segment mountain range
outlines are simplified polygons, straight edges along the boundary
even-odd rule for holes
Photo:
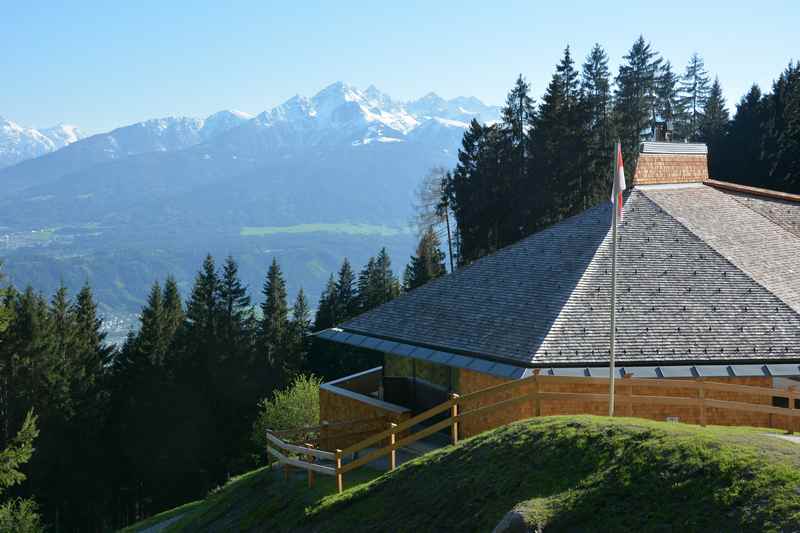
[[[52,127],[39,130],[32,128],[26,128],[0,115],[0,169],[58,150],[83,138],[82,134],[76,126],[61,124]]]
[[[0,169],[0,239],[5,232],[5,269],[17,286],[27,283],[48,292],[62,281],[78,285],[88,279],[112,309],[138,310],[150,282],[170,272],[176,275],[187,288],[204,252],[232,253],[243,260],[243,277],[258,285],[271,255],[278,255],[294,289],[301,285],[314,295],[346,254],[357,265],[385,243],[405,263],[415,240],[407,226],[412,214],[413,191],[432,166],[453,166],[464,129],[473,118],[486,123],[498,121],[499,109],[467,96],[446,100],[432,93],[412,102],[399,102],[372,86],[364,90],[337,81],[311,97],[295,96],[275,108],[253,116],[237,111],[222,111],[205,118],[170,117],[142,122],[83,138],[76,132],[59,146],[43,132],[13,126],[0,131],[0,153],[28,159]],[[54,149],[29,150],[30,139],[50,139]],[[58,262],[59,270],[42,266]]]

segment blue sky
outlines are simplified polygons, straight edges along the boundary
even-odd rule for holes
[[[74,123],[90,134],[148,118],[177,114],[200,117],[229,107],[257,114],[298,93],[308,95],[339,79],[363,88],[372,83],[397,99],[414,99],[432,90],[443,96],[474,95],[489,103],[501,104],[518,72],[526,76],[540,96],[566,44],[581,61],[594,42],[600,42],[609,53],[614,73],[621,57],[640,33],[681,71],[693,50],[704,56],[708,70],[720,77],[730,108],[754,81],[766,88],[790,60],[800,59],[797,36],[800,19],[800,2],[641,2],[549,2],[541,6],[532,1],[508,2],[349,2],[341,0],[320,5],[302,2],[214,2],[173,0],[121,2],[0,2],[0,34],[3,44],[0,62],[0,114],[27,126],[41,127],[60,122]]]

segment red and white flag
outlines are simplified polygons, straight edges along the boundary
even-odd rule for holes
[[[621,149],[621,145],[618,141],[617,146],[615,171],[611,201],[616,211],[616,219],[621,221],[623,217],[623,192],[626,188],[626,184],[624,172],[624,167]]]

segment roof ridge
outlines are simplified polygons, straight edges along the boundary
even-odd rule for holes
[[[730,258],[718,250],[714,245],[692,228],[683,220],[677,216],[668,208],[664,206],[655,199],[650,197],[647,191],[639,191],[644,195],[659,208],[665,212],[679,224],[705,244],[710,249],[717,255],[756,284],[765,290],[800,318],[800,309],[790,304],[759,280],[749,271],[738,265]],[[747,208],[751,212],[758,216],[762,217],[781,231],[791,236],[792,238],[797,239],[797,236],[793,234],[769,218],[754,210],[738,201],[734,198],[732,198],[737,204]]]
[[[770,198],[800,203],[800,195],[769,189],[745,185],[708,178],[701,183],[715,188],[744,193]]]

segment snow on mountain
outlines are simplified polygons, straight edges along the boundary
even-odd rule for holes
[[[0,168],[11,166],[25,160],[41,156],[80,140],[82,136],[77,127],[63,124],[49,128],[38,130],[31,128],[26,128],[12,121],[0,116]]]
[[[336,82],[326,87],[311,98],[297,95],[271,110],[260,113],[252,123],[250,127],[261,130],[260,135],[266,135],[264,142],[274,149],[285,148],[299,142],[307,145],[332,144],[342,142],[355,146],[364,146],[374,142],[387,143],[425,138],[429,141],[436,141],[431,137],[444,128],[456,128],[462,131],[473,118],[486,122],[495,122],[499,116],[499,108],[486,105],[474,98],[461,97],[450,100],[445,100],[433,93],[409,103],[398,102],[372,85],[362,90],[342,82]],[[450,132],[444,136],[449,145],[452,136]],[[424,126],[423,130],[415,134],[416,130]]]

